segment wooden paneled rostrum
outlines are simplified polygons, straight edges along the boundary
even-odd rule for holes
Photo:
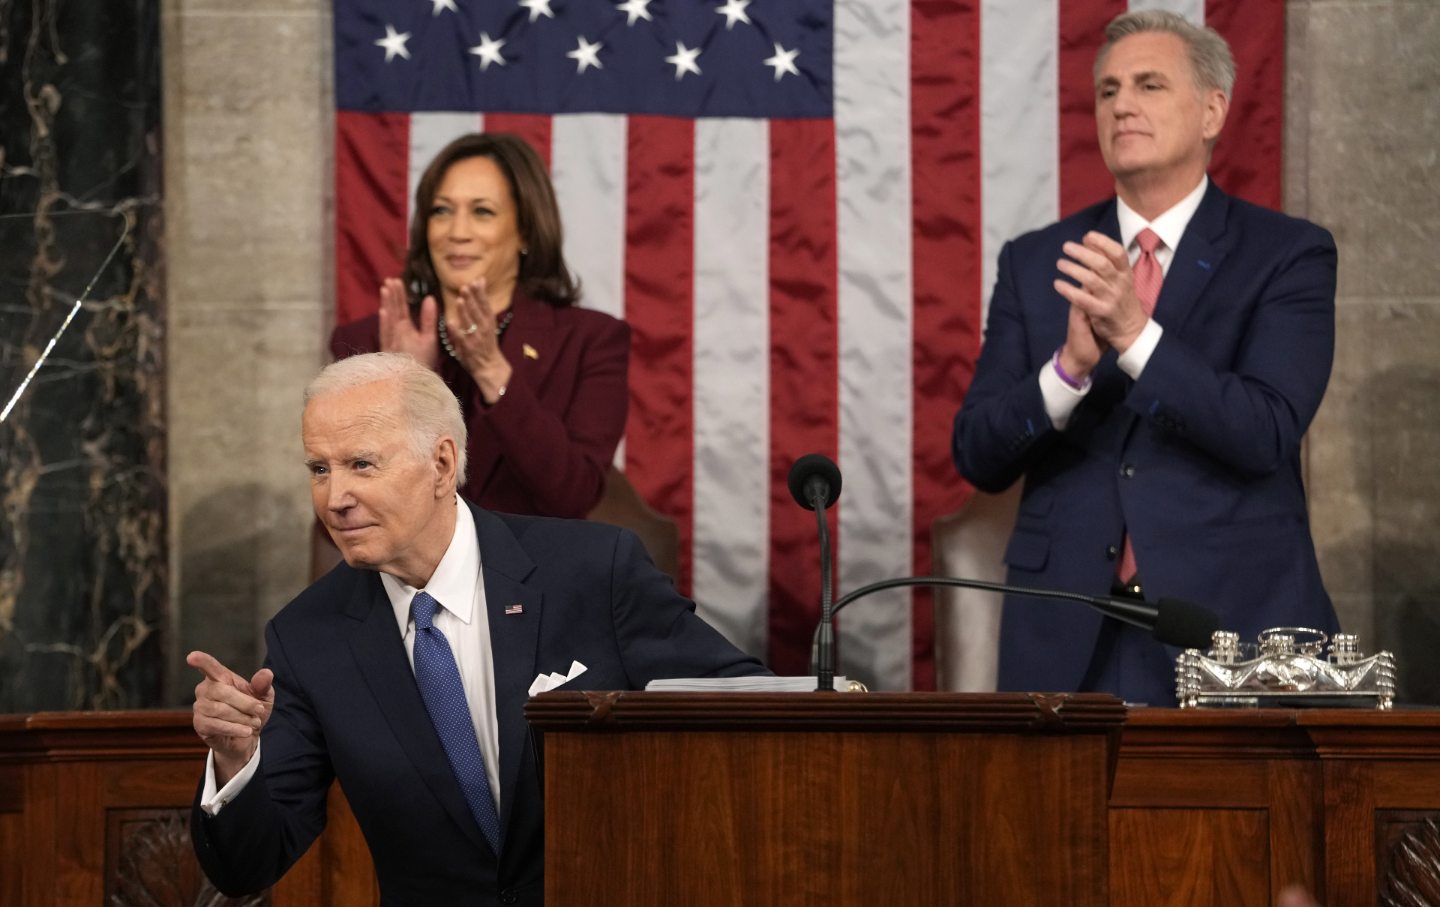
[[[1440,904],[1440,711],[1125,711],[1108,697],[917,694],[762,695],[558,693],[536,697],[529,710],[545,748],[549,904],[711,904],[1044,903],[1138,905],[1265,905],[1286,883],[1303,883],[1327,905],[1406,904],[1409,890]],[[369,854],[339,790],[332,792],[327,833],[272,893],[229,902],[214,898],[189,849],[188,812],[205,756],[185,711],[0,715],[0,906],[160,904],[366,905],[378,903]]]

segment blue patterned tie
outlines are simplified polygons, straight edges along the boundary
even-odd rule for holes
[[[416,628],[413,651],[415,676],[425,705],[473,814],[482,832],[496,854],[500,851],[499,821],[490,785],[465,696],[459,671],[446,637],[433,623],[434,614],[440,606],[438,600],[421,590],[412,599],[411,612]]]

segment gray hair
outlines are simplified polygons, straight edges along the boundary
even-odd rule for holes
[[[441,437],[453,437],[457,447],[457,486],[464,484],[467,466],[467,429],[457,397],[438,375],[406,353],[378,352],[344,358],[328,365],[309,383],[304,392],[304,401],[307,405],[316,398],[385,380],[397,380],[401,396],[402,409],[409,422],[412,446],[417,456],[428,457]]]
[[[1148,9],[1124,13],[1112,20],[1105,29],[1106,41],[1097,55],[1094,67],[1094,77],[1098,79],[1101,68],[1111,48],[1123,38],[1140,33],[1166,33],[1176,35],[1185,45],[1196,84],[1203,90],[1218,89],[1223,92],[1227,99],[1231,97],[1236,75],[1236,68],[1230,48],[1225,39],[1212,27],[1195,25],[1180,15],[1169,11]]]

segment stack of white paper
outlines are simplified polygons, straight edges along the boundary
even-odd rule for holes
[[[729,692],[812,692],[816,690],[817,678],[813,676],[751,676],[724,678],[690,678],[656,679],[647,684],[646,691]],[[843,692],[850,691],[850,682],[844,677],[837,675],[834,679],[835,690]]]

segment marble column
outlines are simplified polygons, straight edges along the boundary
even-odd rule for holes
[[[1398,654],[1401,702],[1440,703],[1440,481],[1440,223],[1440,5],[1431,0],[1292,0],[1287,7],[1290,25],[1287,98],[1287,206],[1334,231],[1339,253],[1336,366],[1326,398],[1309,436],[1308,477],[1312,519],[1323,575],[1345,626],[1360,631],[1367,649],[1388,648]]]
[[[133,707],[154,704],[162,687],[167,578],[163,323],[160,82],[158,0],[108,0],[104,4],[27,0],[0,5],[0,406],[6,404],[73,310],[74,316],[0,429],[0,711]]]
[[[182,663],[185,651],[202,648],[247,677],[263,659],[262,624],[308,582],[310,504],[299,434],[302,388],[328,358],[326,340],[332,316],[332,109],[329,0],[162,0],[165,76],[169,378],[168,389],[172,605],[176,627],[167,696],[177,705],[189,702],[197,675]]]

